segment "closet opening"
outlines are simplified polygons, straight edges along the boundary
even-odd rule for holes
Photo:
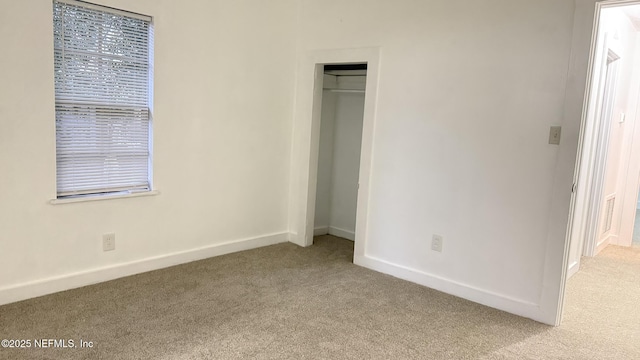
[[[356,221],[361,155],[367,72],[367,63],[355,64],[325,64],[323,67],[318,159],[313,236],[330,235],[354,241],[356,237]]]

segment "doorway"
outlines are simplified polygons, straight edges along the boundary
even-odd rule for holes
[[[367,67],[367,64],[325,64],[324,69],[318,162],[314,225],[314,236],[331,235],[355,241],[358,183],[359,177]]]
[[[367,260],[365,256],[366,249],[370,198],[371,176],[377,95],[378,89],[380,58],[380,47],[326,50],[315,50],[307,52],[299,58],[292,149],[291,192],[290,201],[289,225],[290,241],[301,246],[311,246],[313,242],[315,219],[318,174],[323,86],[324,80],[324,65],[367,64],[366,79],[358,180],[357,189],[354,254],[353,262],[358,265],[364,265]]]
[[[565,282],[579,270],[582,257],[594,257],[609,245],[630,247],[632,243],[640,180],[640,65],[640,24],[640,0],[628,1],[603,1],[597,3],[589,65],[589,72],[581,130],[574,193],[573,211],[568,234],[569,247],[567,252]]]

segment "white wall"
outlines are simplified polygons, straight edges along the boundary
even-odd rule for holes
[[[363,117],[365,93],[357,93],[333,92],[325,89],[323,95],[318,172],[318,184],[317,188],[315,222],[316,234],[328,233],[355,241],[356,211],[360,157],[360,151],[362,140]],[[360,90],[364,90],[366,77],[338,77],[334,84],[325,84],[325,88]]]
[[[360,155],[362,139],[363,116],[365,93],[340,93],[336,102],[336,108],[333,161],[330,224],[330,229],[334,234],[343,236],[351,240],[355,240],[356,212]]]
[[[624,153],[625,157],[621,160],[621,171],[619,176],[617,185],[619,193],[623,194],[623,202],[619,210],[619,233],[617,245],[630,246],[632,242],[636,211],[640,205],[640,201],[638,197],[638,190],[640,178],[640,125],[640,114],[635,107],[638,103],[640,95],[640,67],[634,65],[627,75],[631,79],[631,85],[628,98],[629,106],[634,109],[627,116],[627,128],[622,148],[629,152]],[[640,34],[636,31],[633,45],[627,45],[634,50],[633,57],[636,63],[640,57]]]
[[[317,184],[316,198],[315,217],[314,225],[315,231],[315,235],[321,235],[328,234],[329,230],[331,215],[331,193],[332,187],[331,187],[333,167],[334,137],[335,118],[336,108],[336,101],[338,94],[327,90],[323,90],[322,101],[322,116],[321,120]],[[324,78],[332,78],[335,82],[335,76],[330,77],[326,76]]]
[[[60,205],[48,204],[56,195],[52,12],[52,0],[2,1],[0,15],[0,42],[3,46],[0,67],[0,303],[80,285],[196,258],[286,240],[288,231],[287,211],[295,55],[296,2],[292,0],[258,1],[159,1],[93,0],[99,3],[154,16],[155,32],[154,186],[162,194],[155,196]],[[101,236],[107,232],[116,232],[116,251],[102,253]],[[244,239],[253,241],[227,244]]]
[[[594,1],[402,1],[388,2],[303,0],[300,8],[299,57],[324,49],[380,48],[380,69],[376,107],[365,251],[361,264],[473,300],[554,324],[560,291],[563,256],[588,55]],[[548,145],[549,126],[564,125],[562,145]],[[444,253],[430,251],[431,234],[444,235]],[[305,179],[294,170],[294,182]]]

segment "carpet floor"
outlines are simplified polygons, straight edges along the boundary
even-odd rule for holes
[[[352,265],[353,242],[329,236],[321,236],[308,249],[289,244],[281,244],[186,264],[7,305],[0,307],[0,339],[30,339],[32,347],[23,349],[0,348],[0,359],[397,359],[640,359],[640,249],[606,248],[599,257],[585,260],[581,271],[570,280],[563,326],[554,328]],[[34,339],[72,339],[77,348],[33,348]],[[80,348],[80,339],[93,342],[93,348]]]

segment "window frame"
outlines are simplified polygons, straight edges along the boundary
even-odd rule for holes
[[[61,191],[59,165],[60,167],[59,137],[63,135],[59,131],[59,116],[63,102],[58,99],[59,95],[58,84],[55,88],[56,140],[56,198],[50,202],[54,204],[63,203],[154,195],[160,193],[153,188],[153,106],[154,52],[154,26],[152,17],[133,12],[77,0],[53,0],[54,42],[54,60],[59,54],[59,50],[63,53],[68,45],[65,41],[64,32],[62,36],[56,35],[56,13],[59,7],[65,12],[64,6],[69,5],[98,12],[103,15],[109,14],[123,18],[129,18],[144,22],[147,28],[146,41],[147,52],[146,65],[146,105],[142,107],[146,110],[146,117],[142,117],[142,125],[146,120],[146,141],[140,149],[146,149],[146,184],[142,186],[127,185],[120,188],[105,186],[94,189],[84,189],[73,191]],[[124,106],[115,103],[96,103],[90,104],[74,104],[76,108],[84,109],[85,114],[93,109],[96,113],[98,108],[111,108],[111,113],[115,112]],[[67,83],[58,79],[58,74],[70,60],[63,57],[58,68],[57,60],[54,70],[57,85],[60,80],[66,87]],[[96,175],[97,182],[110,185],[109,175]],[[103,50],[99,50],[94,53],[95,58],[103,57],[103,61],[109,54]],[[103,40],[107,38],[98,30],[89,34]],[[98,114],[86,117],[94,122],[98,122]],[[106,164],[109,156],[117,156],[107,152],[102,162]],[[116,141],[112,138],[103,143],[111,145]],[[112,125],[115,117],[112,113],[108,121]],[[63,44],[62,48],[56,47],[56,41],[61,41]],[[133,35],[129,35],[126,41],[131,41]],[[95,72],[104,75],[104,69]],[[63,26],[68,25],[63,21],[58,25]],[[87,138],[78,135],[79,139],[86,140]],[[115,48],[121,51],[125,46]],[[90,128],[95,130],[97,125]],[[130,157],[131,153],[124,157]],[[143,80],[144,76],[138,78]],[[108,165],[103,165],[106,169]]]

